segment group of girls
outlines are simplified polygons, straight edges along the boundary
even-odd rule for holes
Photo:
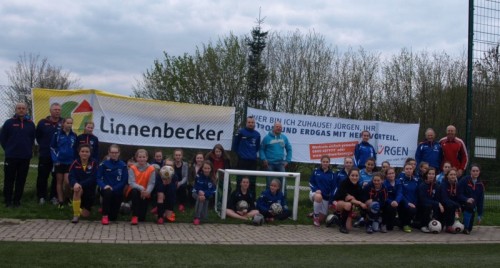
[[[157,224],[163,224],[165,220],[175,222],[174,205],[178,203],[178,211],[183,212],[190,199],[194,200],[194,216],[193,223],[197,225],[208,217],[208,202],[215,195],[216,185],[215,177],[217,169],[230,167],[229,159],[225,153],[223,147],[218,143],[206,157],[201,153],[196,153],[192,166],[183,161],[183,153],[181,149],[174,150],[174,159],[164,159],[161,150],[155,151],[153,161],[148,163],[148,152],[144,149],[137,150],[133,158],[126,163],[120,159],[120,149],[118,145],[111,145],[105,160],[100,164],[91,156],[94,148],[91,144],[82,142],[76,151],[77,157],[68,164],[68,184],[73,192],[72,200],[73,212],[72,223],[78,223],[80,216],[88,216],[95,199],[96,184],[101,197],[102,224],[106,225],[117,219],[120,207],[125,202],[131,202],[132,217],[131,224],[136,225],[140,222],[145,220],[149,204],[154,205],[152,212],[157,215]],[[64,138],[57,137],[58,146],[54,145],[54,155],[61,157],[61,152],[66,153],[65,145],[71,142],[60,142]],[[72,135],[71,127],[72,119],[66,119],[60,134]],[[171,166],[173,171],[168,177],[160,176],[159,169],[164,166]],[[93,128],[89,127],[85,134],[90,135]],[[60,197],[60,207],[64,205],[63,197]],[[56,167],[60,165],[61,161],[55,161]],[[98,140],[86,138],[81,140]],[[76,137],[72,145],[77,142]]]
[[[413,228],[420,228],[422,232],[430,232],[428,225],[431,220],[439,220],[447,233],[456,233],[456,229],[451,227],[460,216],[464,224],[463,234],[470,234],[475,222],[480,223],[483,214],[484,192],[484,186],[480,177],[480,167],[476,164],[471,165],[470,174],[459,179],[455,168],[448,167],[445,162],[441,181],[436,169],[424,162],[420,164],[417,171],[416,162],[413,158],[409,158],[404,165],[402,173],[397,176],[396,171],[388,162],[384,162],[379,172],[374,172],[373,168],[375,163],[374,159],[368,158],[364,170],[351,166],[353,159],[347,156],[344,161],[345,168],[335,173],[330,166],[330,158],[326,155],[321,158],[320,168],[315,169],[310,179],[310,198],[313,203],[313,224],[318,227],[326,218],[330,210],[335,214],[340,232],[347,233],[362,219],[367,233],[391,231],[396,225],[405,232],[412,232]],[[362,178],[368,175],[370,179]]]
[[[84,161],[89,161],[98,151],[98,138],[93,134],[94,124],[93,122],[86,122],[85,124],[84,133],[78,136],[72,131],[73,119],[69,117],[63,120],[61,128],[54,133],[50,145],[51,157],[54,164],[54,170],[56,181],[56,187],[58,206],[61,210],[66,203],[66,201],[70,199],[70,189],[74,188],[75,181],[70,180],[70,169],[74,163],[78,165],[78,169],[85,173],[92,173],[97,166],[93,166],[94,162],[90,161],[89,166],[85,165],[80,167],[81,163],[75,161],[80,155],[80,145],[86,144],[86,150],[90,150],[82,154],[88,159]],[[83,186],[78,183],[76,188],[79,189]]]

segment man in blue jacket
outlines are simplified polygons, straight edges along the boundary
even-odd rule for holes
[[[24,103],[17,103],[15,107],[15,115],[4,122],[0,135],[0,141],[5,153],[4,174],[5,172],[4,185],[4,195],[6,207],[19,207],[21,198],[22,197],[27,176],[35,138],[35,126],[32,120],[27,114],[27,105]]]
[[[425,162],[429,163],[429,166],[434,167],[439,172],[441,163],[442,155],[442,151],[440,143],[435,141],[435,132],[432,128],[428,128],[425,133],[426,140],[420,143],[417,148],[415,155],[415,158],[417,162],[417,166],[419,166],[421,162]]]
[[[246,120],[246,127],[239,129],[233,140],[232,149],[238,156],[238,160],[237,169],[244,170],[257,170],[257,152],[259,152],[260,146],[260,141],[261,137],[259,132],[255,130],[255,118],[252,116],[248,116]],[[256,176],[249,176],[250,181],[250,185],[249,190],[252,195],[256,196]],[[237,183],[237,187],[239,187],[241,180],[241,176],[238,176]]]
[[[259,156],[262,162],[263,168],[269,171],[285,172],[287,165],[291,162],[292,156],[292,147],[288,139],[282,132],[282,124],[278,121],[273,125],[273,130],[268,133],[263,139],[261,143]],[[267,176],[266,187],[268,189],[272,178]],[[283,182],[283,178],[279,178],[281,185],[283,185],[285,189],[285,193],[284,194],[286,199],[286,186]]]

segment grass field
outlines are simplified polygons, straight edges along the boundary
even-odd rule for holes
[[[404,265],[410,267],[500,267],[500,244],[488,245],[367,245],[317,246],[237,246],[207,245],[117,245],[95,244],[73,244],[22,242],[0,242],[0,256],[3,267],[57,267],[61,266],[80,267],[108,267],[112,266],[129,267],[211,267],[232,266],[251,267],[315,267],[330,266],[341,267],[347,265],[351,267],[391,267]]]

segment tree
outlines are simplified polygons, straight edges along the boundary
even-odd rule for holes
[[[23,55],[20,55],[16,65],[6,72],[9,82],[5,93],[9,103],[13,106],[19,102],[25,102],[28,106],[29,114],[31,114],[32,105],[31,94],[31,88],[37,88],[64,89],[81,87],[79,85],[79,79],[72,79],[70,72],[63,71],[61,67],[54,66],[50,64],[47,58],[41,58],[40,55],[28,54],[24,53]]]
[[[263,102],[267,99],[268,95],[264,88],[267,79],[268,73],[266,69],[266,66],[263,60],[263,52],[266,46],[266,39],[269,32],[263,32],[261,26],[264,21],[259,15],[257,22],[257,26],[252,29],[251,34],[252,39],[247,38],[247,42],[250,52],[248,56],[247,86],[247,88],[244,109],[248,106],[248,103],[255,108],[262,108]]]

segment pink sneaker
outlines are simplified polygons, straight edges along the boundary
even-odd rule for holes
[[[157,224],[161,225],[164,224],[164,220],[162,217],[157,219]]]
[[[200,225],[200,219],[196,218],[193,220],[193,224],[196,225]]]
[[[109,220],[108,216],[103,216],[101,220],[102,225],[107,225],[109,224]]]
[[[138,217],[137,216],[133,216],[131,220],[131,225],[137,225],[138,223]]]
[[[185,212],[185,206],[182,204],[181,203],[178,207],[178,210],[181,212]]]
[[[314,226],[319,227],[320,227],[321,224],[320,223],[319,217],[318,216],[314,216],[313,218],[313,222]]]

